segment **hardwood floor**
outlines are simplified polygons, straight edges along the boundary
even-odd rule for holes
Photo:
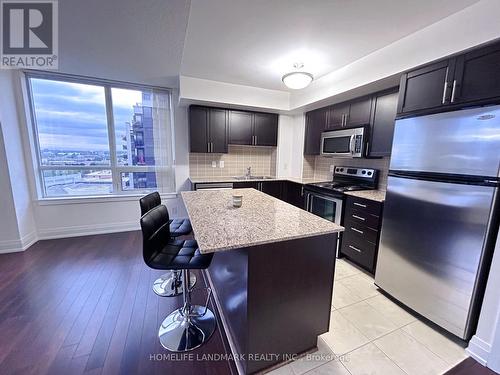
[[[222,330],[218,328],[207,343],[199,349],[188,353],[193,356],[184,358],[179,354],[173,354],[162,348],[157,337],[158,329],[163,319],[182,304],[182,297],[157,297],[152,290],[153,281],[163,272],[149,269],[142,260],[142,237],[140,232],[121,233],[54,240],[40,241],[24,253],[6,254],[0,256],[0,372],[11,374],[160,374],[232,374],[235,365],[226,360],[212,361],[201,361],[201,356],[229,353],[227,342]],[[206,297],[205,290],[193,291],[193,303],[203,304]],[[200,273],[196,273],[198,280],[197,286],[204,285],[204,279]]]
[[[496,375],[496,373],[490,369],[482,365],[473,359],[474,358],[469,357],[447,372],[445,375]]]

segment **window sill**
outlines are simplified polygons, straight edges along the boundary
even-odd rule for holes
[[[138,201],[139,198],[145,195],[144,193],[142,194],[112,195],[97,196],[79,197],[64,197],[44,198],[40,198],[35,201],[39,206],[54,205],[80,204],[101,203],[119,202],[126,201]],[[178,193],[168,193],[164,194],[160,194],[162,199],[174,199],[178,197]]]

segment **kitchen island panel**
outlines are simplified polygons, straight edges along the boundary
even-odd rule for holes
[[[331,309],[337,233],[261,245],[215,254],[209,272],[211,281],[221,312],[225,317],[226,331],[230,337],[237,355],[243,355],[244,359],[240,364],[244,373],[254,373],[289,359],[293,356],[315,348],[318,336],[328,331]]]

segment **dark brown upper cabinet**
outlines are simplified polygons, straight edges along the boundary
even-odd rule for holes
[[[209,113],[209,140],[211,144],[210,153],[228,153],[228,123],[227,119],[228,115],[227,111],[223,109],[214,108],[210,108]]]
[[[205,107],[191,106],[189,109],[189,122],[190,144],[190,152],[201,153],[205,153],[209,152],[208,123],[208,117],[209,109]]]
[[[457,57],[455,75],[452,85],[456,89],[452,93],[451,103],[457,103],[470,102],[484,100],[488,100],[500,97],[500,43],[476,50]]]
[[[361,99],[355,100],[350,102],[350,108],[348,116],[345,122],[345,126],[359,126],[366,125],[370,123],[370,119],[372,106],[372,97],[365,97]]]
[[[397,88],[392,90],[351,100],[351,101],[311,111],[306,113],[306,127],[304,151],[304,155],[320,155],[321,132],[326,131],[330,131],[340,129],[347,127],[366,126],[371,126],[372,129],[367,134],[373,138],[368,140],[369,152],[365,156],[372,157],[380,157],[390,155],[391,151],[393,131],[398,99]]]
[[[335,105],[329,107],[327,117],[327,124],[325,130],[333,130],[345,127],[362,126],[370,123],[372,101],[371,97],[366,97]]]
[[[277,146],[278,122],[278,114],[261,113],[245,111],[229,110],[221,108],[214,108],[194,105],[189,108],[190,152],[207,153],[228,153],[228,144],[266,146]]]
[[[500,99],[500,42],[486,46],[477,48],[468,52],[426,65],[403,74],[401,81],[398,109],[398,114],[407,114],[417,112],[421,114],[438,112],[444,110],[452,110],[466,107],[468,105],[483,105],[495,103]]]
[[[320,145],[321,133],[325,130],[327,122],[329,107],[319,109],[315,110],[306,113],[305,120],[306,124],[305,125],[304,154],[307,155],[320,155]]]
[[[239,145],[253,145],[253,114],[250,112],[229,110],[229,143]]]
[[[264,113],[255,113],[254,116],[254,144],[261,146],[277,146],[278,128],[278,115],[274,114]]]
[[[404,74],[401,79],[400,90],[400,97],[398,107],[398,113],[402,113],[416,111],[431,108],[440,107],[450,101],[451,97],[450,83],[453,76],[455,62],[451,58]]]
[[[373,112],[370,130],[370,138],[367,143],[366,152],[366,157],[379,157],[390,156],[391,152],[394,129],[399,94],[397,90],[391,90],[391,91],[378,94],[373,98]]]
[[[189,112],[190,146],[190,152],[207,153],[228,153],[228,115],[227,110],[223,109],[197,106],[191,106]]]
[[[350,107],[350,103],[342,103],[328,107],[326,122],[327,122],[325,130],[333,130],[341,128],[345,126],[345,122],[349,115]]]
[[[229,144],[264,146],[277,146],[278,122],[278,115],[274,114],[242,111],[237,111],[229,110]]]

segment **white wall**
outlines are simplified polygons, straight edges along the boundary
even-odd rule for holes
[[[278,177],[291,177],[302,178],[303,149],[304,141],[304,115],[279,115],[279,122],[277,172]]]
[[[498,237],[496,246],[487,285],[477,329],[476,333],[471,340],[467,349],[469,354],[481,363],[500,373],[500,236]]]
[[[0,210],[1,214],[0,227],[0,253],[6,252],[17,251],[21,248],[20,237],[14,203],[14,199],[12,195],[11,183],[4,143],[3,132],[2,130],[4,126],[0,116],[0,192]]]
[[[282,110],[288,110],[290,94],[284,91],[265,89],[261,88],[202,79],[184,76],[180,76],[180,97],[183,102],[189,103],[193,101],[209,104],[212,103],[218,103],[231,104],[250,109],[255,108]]]
[[[14,216],[8,215],[9,220],[15,219],[15,223],[8,224],[11,226],[17,226],[17,234],[15,250],[23,249],[29,246],[36,241],[36,227],[33,214],[30,190],[29,185],[29,179],[25,165],[24,153],[17,102],[16,98],[19,93],[15,84],[17,75],[13,70],[4,70],[0,72],[0,103],[2,103],[0,110],[0,121],[2,122],[3,148],[5,153],[6,161],[8,167],[5,174],[2,173],[2,185],[6,180],[11,182],[10,192],[12,203],[14,207]],[[6,196],[10,195],[7,191]]]

